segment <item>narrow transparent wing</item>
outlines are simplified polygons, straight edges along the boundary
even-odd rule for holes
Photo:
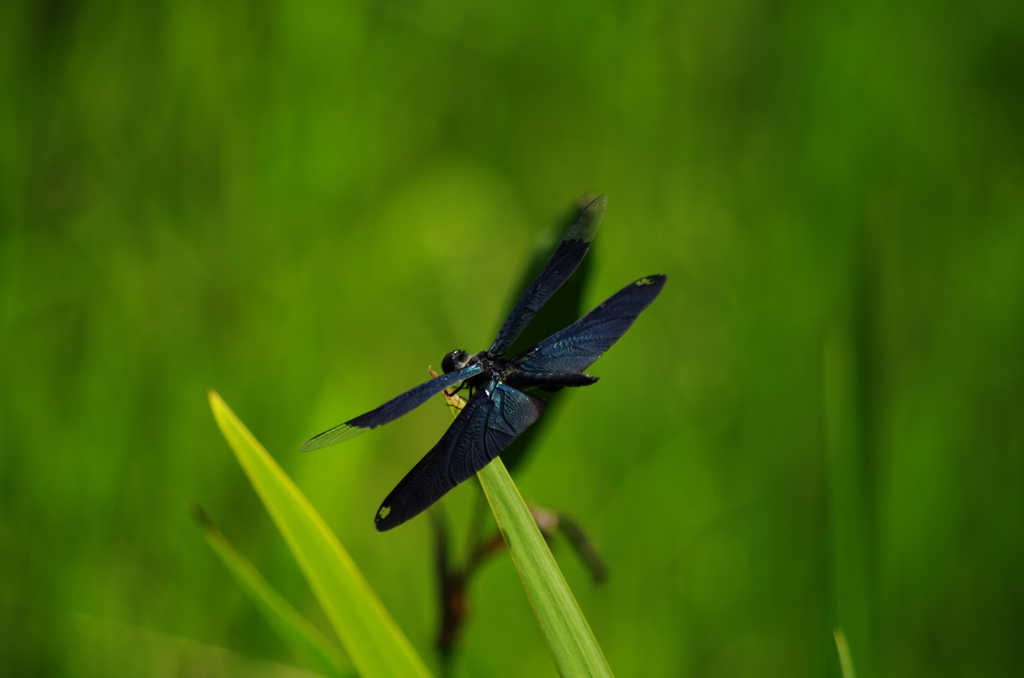
[[[541,272],[521,297],[505,321],[489,351],[492,355],[499,356],[508,350],[540,309],[573,273],[587,253],[602,219],[607,198],[602,194],[581,211]]]
[[[405,392],[375,409],[321,433],[308,440],[301,446],[300,450],[306,452],[333,445],[390,422],[400,417],[421,405],[438,393],[463,381],[482,371],[480,365],[471,365],[461,370],[437,377]]]
[[[376,530],[383,531],[391,529],[416,516],[434,503],[450,490],[484,467],[497,456],[520,434],[536,421],[546,406],[544,399],[519,391],[498,381],[491,381],[486,388],[477,391],[441,439],[399,483],[383,502],[375,517]]]
[[[537,372],[563,372],[580,373],[594,362],[627,331],[642,311],[647,308],[660,293],[666,280],[666,275],[651,275],[631,283],[588,313],[572,325],[546,339],[513,360],[522,370]]]

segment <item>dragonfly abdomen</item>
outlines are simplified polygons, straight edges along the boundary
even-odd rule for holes
[[[593,377],[585,374],[562,372],[550,373],[532,372],[516,369],[505,376],[501,381],[515,388],[522,389],[532,387],[536,387],[551,391],[557,390],[564,387],[579,387],[593,384],[598,381],[598,377]]]

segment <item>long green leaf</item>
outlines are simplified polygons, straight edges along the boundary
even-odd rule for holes
[[[537,526],[500,458],[496,458],[477,474],[520,576],[560,675],[564,677],[582,677],[613,676],[611,671],[595,638]]]
[[[823,355],[823,381],[825,433],[826,502],[830,541],[829,576],[829,592],[833,622],[852,642],[852,652],[862,673],[872,674],[871,588],[868,575],[870,571],[868,509],[869,503],[866,476],[868,466],[865,455],[864,421],[861,405],[863,388],[858,375],[856,334],[838,324],[825,339]]]
[[[856,678],[850,649],[844,631],[838,627],[834,629],[834,635],[841,666],[843,678]]]
[[[591,276],[595,248],[601,248],[600,243],[594,243],[588,256],[584,258],[575,272],[544,306],[511,348],[507,351],[508,355],[517,355],[573,323],[583,315],[583,295]],[[573,206],[541,232],[531,251],[529,260],[514,291],[508,302],[508,309],[513,306],[541,272],[568,229],[582,210],[597,196],[584,194]],[[501,454],[502,460],[510,474],[517,472],[519,464],[529,456],[535,442],[553,418],[552,414],[561,406],[560,402],[568,390],[545,393],[544,398],[548,403],[543,417],[515,439]]]
[[[237,458],[288,544],[359,674],[365,678],[430,676],[426,666],[374,593],[346,551],[318,513],[286,474],[235,415],[217,393],[211,390],[209,396],[214,415]]]
[[[286,643],[299,653],[304,653],[316,661],[327,675],[338,678],[353,675],[350,664],[341,652],[271,586],[253,565],[227,540],[203,509],[197,508],[196,515],[206,540],[249,597]]]

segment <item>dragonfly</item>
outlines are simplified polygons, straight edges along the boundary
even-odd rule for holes
[[[512,309],[489,348],[470,355],[466,350],[453,350],[444,356],[441,363],[444,374],[412,388],[375,409],[312,437],[299,448],[305,452],[334,445],[393,421],[415,409],[439,393],[469,390],[466,404],[437,444],[416,464],[383,501],[373,520],[378,531],[387,531],[420,514],[449,491],[485,467],[543,414],[547,402],[528,388],[549,391],[595,384],[599,379],[583,372],[617,341],[661,292],[667,276],[650,274],[627,285],[577,321],[512,358],[504,355],[551,296],[567,281],[585,257],[601,223],[606,204],[606,195],[595,198],[578,214],[546,264]]]

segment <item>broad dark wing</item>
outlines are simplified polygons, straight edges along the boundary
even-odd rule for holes
[[[627,331],[639,315],[660,294],[666,279],[665,275],[652,275],[633,282],[602,303],[575,323],[545,340],[516,358],[514,362],[523,370],[537,372],[565,372],[580,373],[594,362]]]
[[[437,501],[446,493],[484,467],[506,448],[516,437],[537,420],[547,404],[542,398],[519,391],[498,381],[491,381],[487,387],[476,392],[442,438],[399,483],[383,502],[375,517],[375,525],[378,531],[386,531],[416,516]]]
[[[352,438],[368,430],[373,429],[390,422],[408,413],[445,389],[453,386],[479,373],[483,369],[478,365],[471,365],[461,370],[437,377],[405,392],[377,408],[371,411],[319,434],[308,440],[301,446],[300,450],[306,452],[329,446]]]
[[[505,321],[489,351],[492,355],[499,356],[507,351],[539,310],[573,273],[585,256],[601,222],[606,203],[606,196],[602,195],[591,202],[577,217],[553,253],[545,267],[517,303]]]

